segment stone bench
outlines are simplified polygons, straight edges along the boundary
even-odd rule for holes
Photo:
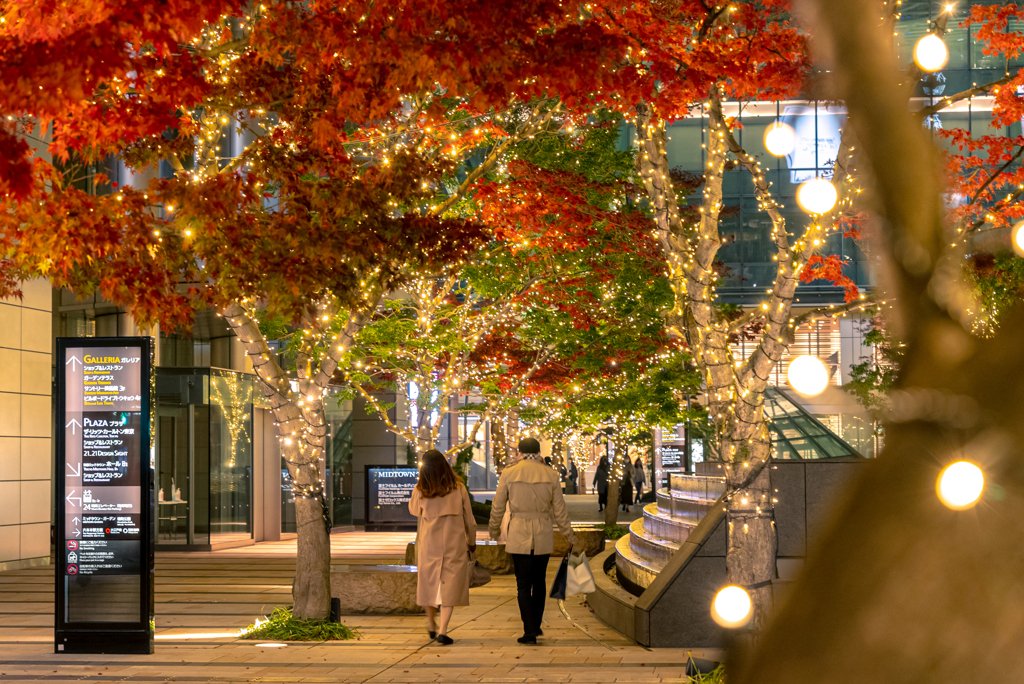
[[[340,615],[403,615],[424,613],[424,609],[416,604],[417,574],[415,565],[339,565],[331,564],[331,596],[341,601]]]
[[[476,557],[479,563],[493,574],[502,575],[512,574],[514,570],[511,557],[505,550],[505,546],[494,541],[477,541]],[[578,542],[583,548],[588,558],[592,558],[604,551],[605,543],[604,533],[601,529],[582,525],[578,527],[574,525],[574,531]],[[554,536],[554,551],[552,555],[559,557],[565,556],[570,549],[570,545],[561,533],[555,529]],[[415,541],[407,545],[405,557],[405,562],[410,565],[415,565],[416,561]]]

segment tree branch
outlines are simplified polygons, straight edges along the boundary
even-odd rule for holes
[[[971,88],[949,96],[942,98],[937,102],[916,111],[915,114],[918,118],[922,119],[935,114],[960,101],[978,96],[983,95],[1012,81],[1016,76],[1016,74],[1008,74],[1001,78],[979,86],[975,86]]]

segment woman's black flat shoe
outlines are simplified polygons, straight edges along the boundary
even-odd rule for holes
[[[431,640],[432,640],[436,639],[437,635],[438,634],[434,631],[428,631],[428,634]]]
[[[448,635],[440,634],[436,636],[436,642],[442,645],[450,645],[454,643],[454,640],[447,636]]]

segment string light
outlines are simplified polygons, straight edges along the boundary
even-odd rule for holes
[[[985,489],[985,478],[982,469],[978,466],[968,461],[958,461],[949,465],[940,472],[936,485],[938,496],[941,502],[949,508],[955,510],[965,510],[975,506]]]
[[[796,143],[796,134],[792,127],[782,121],[778,121],[767,127],[764,137],[765,146],[767,151],[774,156],[779,157],[783,157],[789,154],[795,149]]]
[[[924,72],[939,72],[947,64],[949,57],[949,51],[943,39],[934,33],[928,33],[916,42],[913,52],[914,61]]]

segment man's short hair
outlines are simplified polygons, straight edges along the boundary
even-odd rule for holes
[[[527,454],[536,454],[540,453],[540,444],[538,440],[534,438],[523,438],[518,445],[518,451]]]

